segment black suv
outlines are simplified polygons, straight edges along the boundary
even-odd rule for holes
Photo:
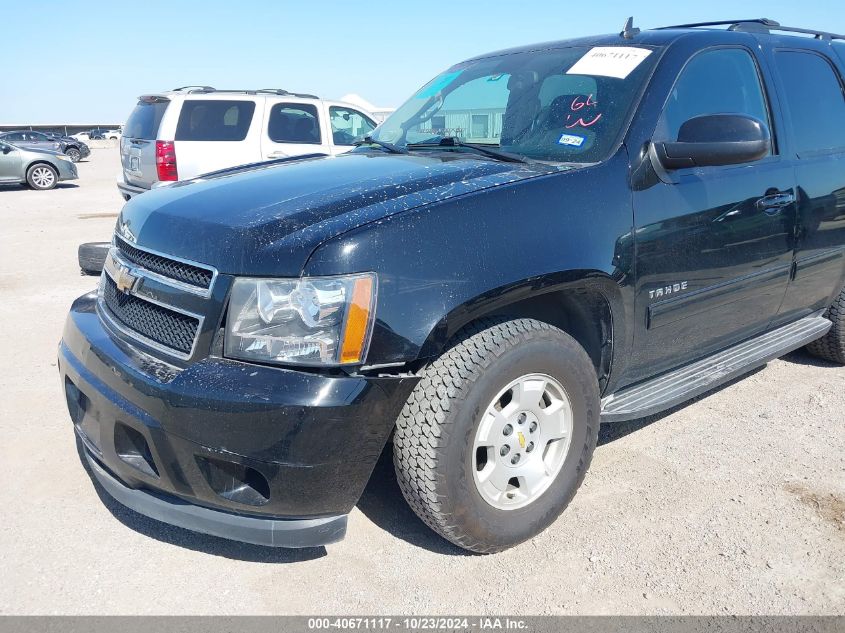
[[[120,502],[158,520],[223,537],[274,546],[308,546],[338,541],[382,451],[390,440],[399,484],[412,508],[432,528],[457,545],[478,552],[496,552],[538,534],[566,508],[587,473],[601,423],[633,419],[667,409],[802,345],[829,361],[845,363],[845,51],[841,36],[792,29],[768,20],[688,25],[640,32],[629,24],[621,34],[529,46],[485,55],[458,64],[426,84],[354,151],[344,156],[284,159],[217,172],[132,199],[122,210],[97,292],[78,298],[69,315],[59,353],[61,375],[81,452],[99,483]]]

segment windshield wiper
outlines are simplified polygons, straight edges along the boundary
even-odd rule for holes
[[[495,159],[506,162],[510,162],[527,163],[528,161],[520,156],[491,148],[483,144],[466,143],[455,137],[448,136],[442,138],[437,142],[408,143],[405,148],[409,150],[425,148],[457,147],[470,149]]]
[[[370,136],[366,136],[363,140],[359,141],[353,144],[357,147],[364,145],[375,145],[384,149],[393,154],[408,154],[407,150],[400,148],[393,144],[375,139]]]

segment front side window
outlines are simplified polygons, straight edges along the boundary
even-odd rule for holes
[[[375,139],[402,147],[415,144],[441,144],[444,138],[501,148],[506,152],[541,161],[589,163],[604,160],[616,146],[638,97],[658,58],[658,50],[652,47],[612,46],[608,47],[576,47],[521,52],[474,60],[456,65],[424,86],[373,132]]]
[[[321,137],[317,107],[311,104],[289,103],[277,103],[271,108],[267,132],[271,141],[282,143],[321,144]]]
[[[353,109],[343,107],[331,106],[329,109],[330,121],[333,140],[333,144],[348,146],[352,145],[357,141],[362,139],[370,133],[375,127],[375,123],[361,113]]]
[[[241,141],[246,138],[253,116],[256,104],[252,101],[224,100],[186,100],[183,104],[177,125],[175,136],[176,141]]]
[[[770,127],[769,115],[756,64],[747,50],[735,48],[708,50],[698,54],[686,65],[673,88],[660,119],[655,134],[655,139],[659,141],[677,141],[680,128],[688,120],[698,116],[716,114],[740,114],[755,117]]]
[[[797,155],[806,152],[845,148],[845,99],[840,81],[829,62],[816,53],[792,51],[776,51],[775,64],[782,81],[791,124],[793,142]]]

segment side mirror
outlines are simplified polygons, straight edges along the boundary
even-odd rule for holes
[[[84,243],[78,246],[78,260],[79,266],[83,275],[99,276],[102,272],[107,255],[111,246],[110,242],[94,242],[92,243]]]
[[[2,149],[2,153],[5,155],[10,153],[13,151],[12,147],[8,146],[9,145],[4,145]]]
[[[680,128],[677,142],[654,142],[653,147],[657,159],[666,170],[694,167],[732,165],[756,161],[766,156],[771,151],[771,139],[769,130],[763,122],[751,116],[734,114],[716,114],[698,116],[687,120]]]

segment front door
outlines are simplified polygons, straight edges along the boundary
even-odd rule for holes
[[[659,173],[659,182],[634,194],[637,281],[636,294],[637,322],[630,378],[635,381],[696,359],[765,330],[777,312],[789,282],[795,226],[794,177],[791,165],[778,154],[776,138],[770,155],[750,164],[673,170]],[[772,130],[770,111],[762,86],[760,69],[751,50],[739,47],[707,49],[694,55],[679,76],[669,96],[654,134],[653,141],[675,141],[681,124],[697,115],[725,113],[746,114],[760,119]]]
[[[374,130],[377,124],[362,113],[350,107],[330,105],[327,108],[332,137],[331,142],[331,151],[333,155],[344,153],[354,149],[355,143],[360,141]]]
[[[22,179],[21,168],[21,163],[20,152],[13,147],[0,141],[0,181],[10,181],[17,182]]]

